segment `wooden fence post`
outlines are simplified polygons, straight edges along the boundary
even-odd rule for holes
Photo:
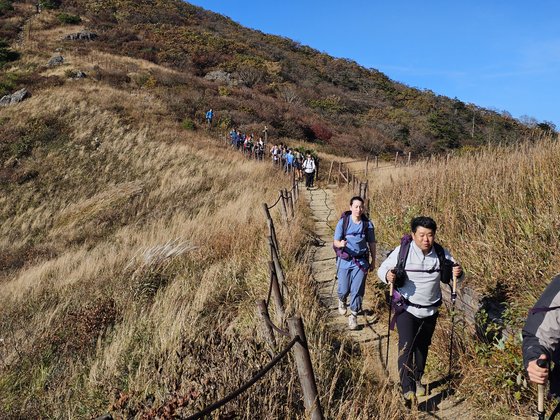
[[[375,157],[375,163],[377,169],[379,167],[378,156],[377,154]]]
[[[269,265],[270,279],[272,286],[272,296],[275,303],[276,315],[278,323],[282,323],[285,317],[285,313],[284,302],[282,293],[276,272],[275,266],[273,262],[269,260]]]
[[[350,175],[349,168],[347,165],[346,177],[347,185],[347,189],[349,188],[350,180]]]
[[[411,162],[411,152],[408,153],[407,166],[410,166]]]
[[[290,210],[290,214],[292,219],[294,218],[294,211],[293,200],[291,192],[288,192],[286,188],[284,191],[289,210]]]
[[[272,350],[275,351],[276,347],[276,343],[274,333],[272,328],[266,321],[266,319],[270,319],[267,306],[265,300],[256,300],[257,308],[257,312],[262,321],[262,332],[266,340],[269,344]]]
[[[288,318],[288,324],[291,337],[294,338],[299,337],[300,341],[294,347],[294,354],[299,377],[304,396],[304,404],[307,410],[311,415],[311,420],[322,420],[323,416],[316,383],[308,347],[304,330],[303,323],[300,317]]]
[[[399,152],[396,152],[395,157],[395,161],[394,165],[395,167],[399,164],[398,163]]]
[[[288,218],[286,200],[282,190],[280,190],[279,193],[281,204],[281,206],[280,207],[283,219],[287,224],[288,222]]]
[[[277,251],[274,245],[271,237],[269,235],[269,242],[271,250],[271,254],[272,260],[274,264],[276,276],[277,276],[280,289],[281,292],[283,293],[285,277],[284,276]]]
[[[367,180],[368,172],[369,158],[369,154],[367,157],[366,155],[365,171],[364,175]]]
[[[334,161],[331,161],[331,163],[328,175],[327,184],[327,186],[330,182],[330,178],[331,176],[334,163]]]
[[[266,203],[263,203],[263,208],[268,225],[269,229],[269,233],[272,240],[274,246],[277,251],[278,255],[280,253],[277,239],[273,221]]]

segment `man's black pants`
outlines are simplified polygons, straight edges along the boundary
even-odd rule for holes
[[[309,173],[307,172],[305,173],[306,179],[306,187],[312,187],[313,185],[314,172]]]
[[[415,381],[421,379],[425,368],[428,351],[435,328],[438,315],[438,313],[426,318],[418,318],[406,311],[397,316],[397,325],[399,337],[399,341],[398,345],[399,349],[398,367],[403,393],[410,391],[415,391]]]

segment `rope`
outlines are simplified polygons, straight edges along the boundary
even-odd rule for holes
[[[282,335],[288,337],[290,337],[290,335],[288,331],[281,329],[274,324],[268,317],[262,317],[264,318],[266,323],[277,332]]]
[[[200,419],[226,404],[237,397],[260,379],[280,361],[291,349],[296,343],[301,341],[299,336],[296,336],[286,347],[285,349],[272,359],[270,363],[269,363],[246,383],[238,389],[219,401],[207,407],[201,411],[187,418],[187,420],[195,420]]]
[[[283,198],[283,195],[279,195],[279,196],[276,202],[271,206],[267,206],[267,207],[269,210],[273,208],[277,205],[281,198]]]

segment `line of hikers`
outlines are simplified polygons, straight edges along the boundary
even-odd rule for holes
[[[456,287],[464,281],[465,274],[462,267],[445,248],[436,242],[437,224],[431,217],[421,216],[411,219],[410,232],[402,237],[401,242],[380,265],[377,272],[380,281],[390,286],[390,303],[389,332],[396,324],[398,332],[398,368],[402,394],[406,402],[411,404],[417,397],[426,395],[426,386],[422,382],[428,352],[437,321],[439,308],[442,304],[442,285],[450,285],[453,304],[456,296]],[[351,197],[349,210],[344,212],[336,225],[333,241],[336,256],[338,288],[338,310],[341,315],[346,315],[349,308],[348,325],[351,330],[359,329],[358,316],[362,309],[367,274],[374,270],[376,259],[375,226],[364,213],[364,201],[360,196]],[[552,281],[530,312],[523,330],[523,349],[524,364],[531,382],[542,385],[548,380],[550,384],[550,394],[560,398],[560,278],[559,274]],[[544,416],[544,410],[539,404],[539,412]],[[551,418],[560,410],[560,403]],[[454,347],[451,341],[450,350]]]
[[[279,144],[273,144],[269,150],[269,154],[273,164],[281,167],[284,172],[289,173],[294,172],[297,180],[302,181],[305,174],[305,183],[307,188],[313,188],[315,175],[317,171],[317,163],[308,150],[304,156],[299,150],[290,148],[281,143]],[[231,146],[243,152],[247,157],[259,160],[264,160],[265,150],[265,145],[261,136],[255,142],[255,137],[253,133],[249,134],[243,133],[234,127],[229,134]]]

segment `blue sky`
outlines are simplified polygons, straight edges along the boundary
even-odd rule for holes
[[[343,1],[325,0],[298,1],[288,0],[271,2],[250,0],[195,0],[190,3],[229,17],[240,24],[266,33],[284,36],[336,57],[351,59],[366,67],[380,70],[393,80],[484,107],[510,113],[515,117],[526,115],[541,121],[551,121],[560,129],[560,108],[557,104],[560,94],[560,0],[544,0],[533,2],[518,0],[472,0],[468,2],[394,0],[390,1],[370,0]]]

